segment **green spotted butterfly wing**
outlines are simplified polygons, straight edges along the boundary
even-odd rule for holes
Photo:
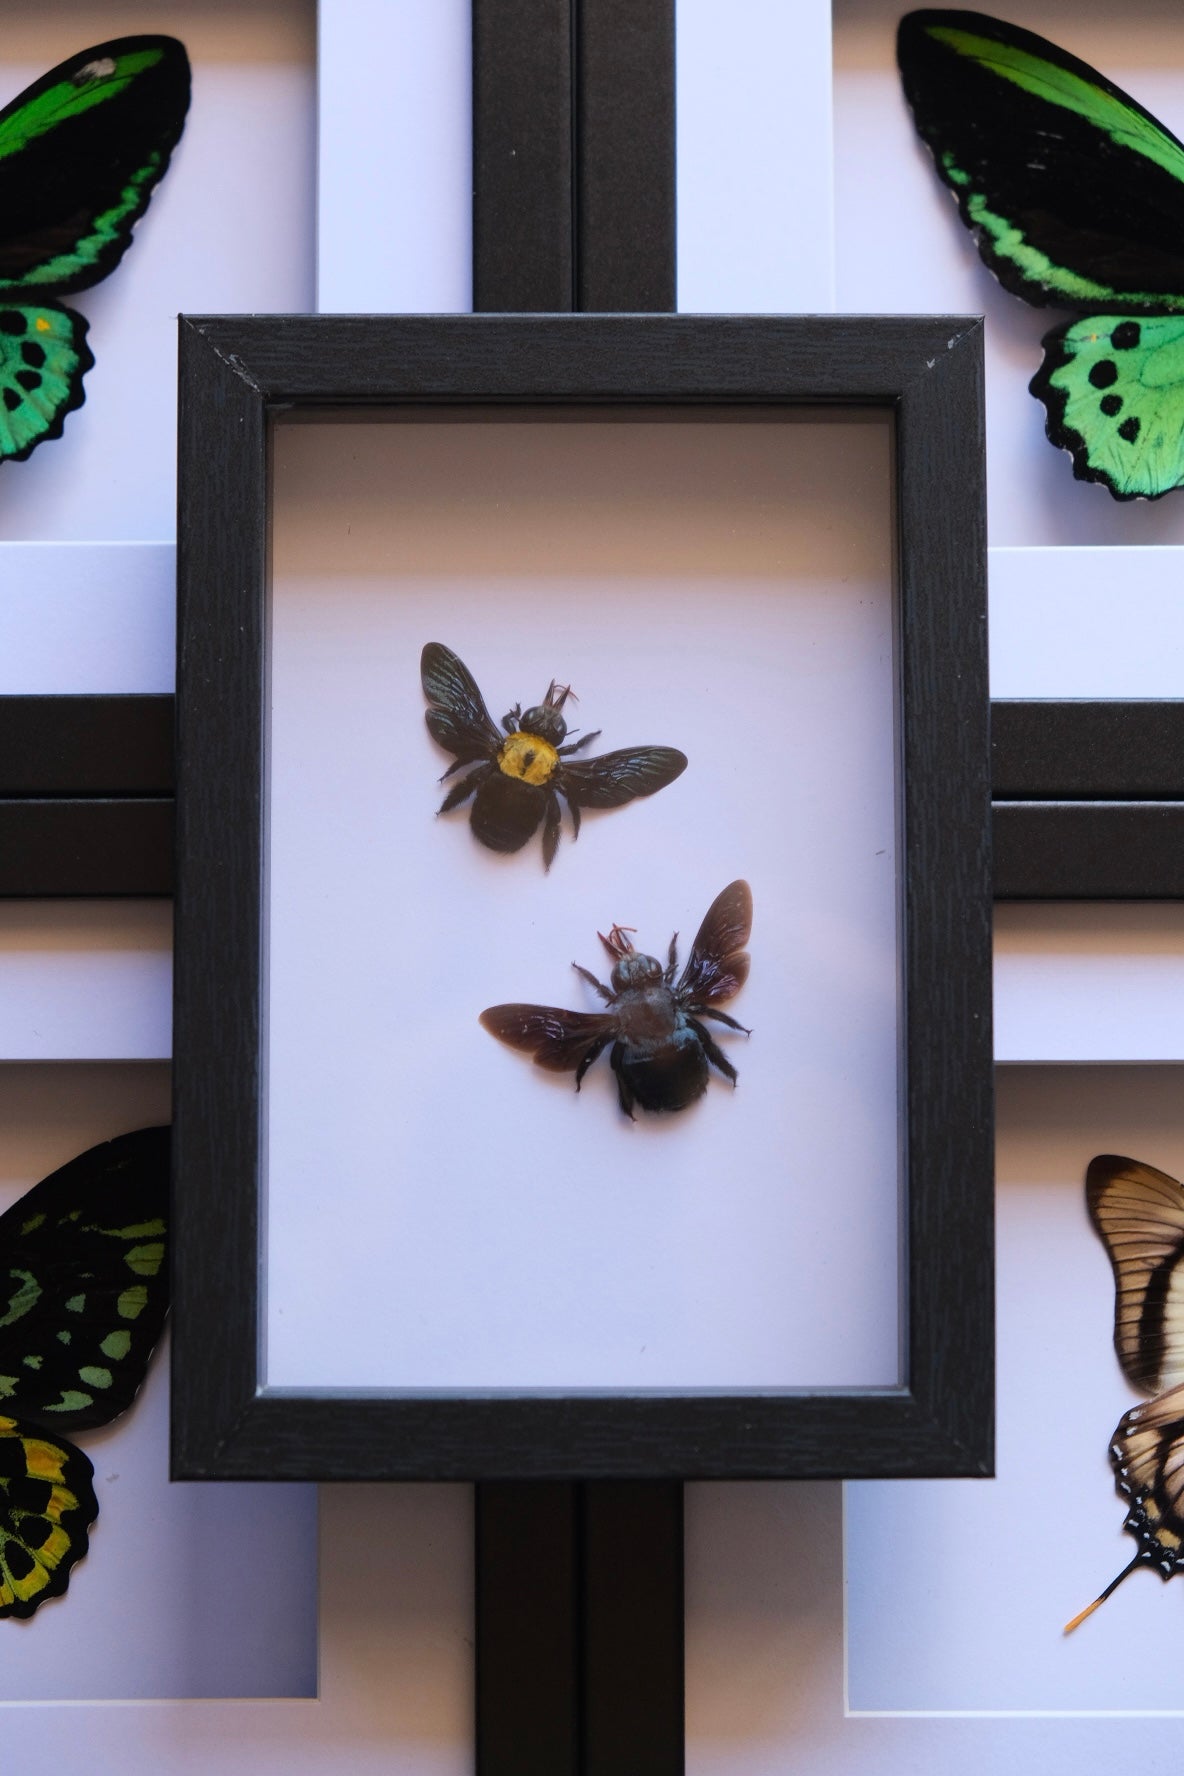
[[[1029,31],[976,12],[926,10],[905,15],[898,29],[898,62],[915,121],[986,263],[1006,288],[1032,303],[1087,310],[1087,318],[1056,329],[1045,338],[1045,359],[1030,388],[1046,407],[1049,438],[1071,452],[1076,476],[1105,484],[1116,498],[1158,497],[1184,480],[1184,146],[1144,108],[1091,67]]]
[[[44,439],[60,436],[66,414],[83,403],[82,378],[94,361],[86,345],[86,322],[56,299],[104,279],[121,257],[180,136],[189,102],[189,65],[183,45],[168,36],[138,36],[114,40],[83,50],[45,75],[0,111],[0,459],[22,460]]]
[[[165,1127],[137,1131],[87,1151],[44,1179],[0,1217],[0,1615],[29,1615],[41,1602],[66,1590],[70,1568],[87,1550],[87,1529],[97,1516],[89,1459],[60,1433],[108,1423],[130,1404],[143,1379],[167,1309],[167,1211],[170,1133]]]

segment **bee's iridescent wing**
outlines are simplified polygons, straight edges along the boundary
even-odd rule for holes
[[[738,880],[730,884],[716,897],[704,918],[675,991],[677,999],[685,1006],[704,1006],[722,1003],[734,996],[747,980],[750,959],[744,947],[750,936],[752,917],[752,894],[746,881]]]

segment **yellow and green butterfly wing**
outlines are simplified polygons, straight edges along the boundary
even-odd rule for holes
[[[71,1569],[88,1551],[88,1529],[98,1515],[90,1460],[73,1445],[8,1416],[0,1415],[0,1616],[29,1617],[43,1602],[66,1591]]]
[[[99,1515],[88,1457],[57,1432],[108,1423],[130,1404],[141,1383],[167,1309],[167,1244],[170,1130],[149,1127],[88,1150],[33,1187],[0,1218],[0,1616],[29,1617],[45,1600],[65,1592],[71,1568],[87,1552],[89,1527]]]

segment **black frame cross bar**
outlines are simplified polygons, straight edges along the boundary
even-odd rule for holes
[[[1184,701],[994,701],[993,788],[994,890],[996,900],[1184,898]],[[0,696],[0,897],[156,897],[172,892],[172,696]]]

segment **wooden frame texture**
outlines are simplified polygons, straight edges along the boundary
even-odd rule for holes
[[[181,323],[175,1179],[177,1188],[174,1470],[176,1478],[656,1478],[989,1473],[993,1404],[989,810],[980,321],[945,318],[867,321],[574,315],[429,319],[186,318]],[[631,411],[721,405],[883,407],[895,414],[898,728],[907,1183],[904,1362],[908,1383],[898,1388],[784,1394],[704,1392],[360,1396],[261,1389],[258,1365],[261,976],[264,934],[263,799],[270,416],[295,409],[616,405]]]

